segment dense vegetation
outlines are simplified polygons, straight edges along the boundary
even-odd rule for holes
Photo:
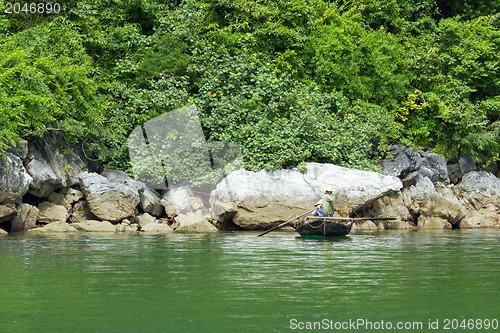
[[[109,167],[130,170],[126,138],[135,127],[156,116],[189,104],[196,104],[207,140],[233,142],[241,145],[247,170],[272,169],[299,165],[306,161],[329,162],[357,168],[373,168],[377,159],[384,156],[390,143],[399,141],[421,148],[430,148],[450,159],[473,153],[482,164],[500,158],[500,61],[500,2],[484,0],[352,0],[348,1],[296,0],[82,0],[64,2],[59,14],[3,14],[0,20],[0,149],[21,138],[32,139],[53,131],[76,143],[83,143],[88,155],[92,154]],[[4,11],[6,0],[0,0],[0,8]]]

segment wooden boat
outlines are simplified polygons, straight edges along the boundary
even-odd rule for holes
[[[293,226],[298,233],[302,236],[318,236],[327,237],[346,236],[351,231],[352,223],[353,223],[352,219],[347,218],[325,217],[316,217],[307,217],[303,220],[294,224]]]
[[[334,237],[345,236],[350,233],[353,223],[364,220],[395,220],[395,217],[376,217],[354,218],[309,216],[307,216],[304,220],[294,223],[293,226],[298,233],[302,236],[308,237],[309,236]]]

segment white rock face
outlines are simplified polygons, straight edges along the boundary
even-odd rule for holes
[[[330,164],[308,163],[305,175],[296,169],[290,170],[278,170],[271,173],[266,171],[254,172],[242,170],[236,171],[230,174],[218,184],[216,189],[211,193],[210,201],[212,209],[212,217],[219,221],[230,218],[237,225],[246,229],[264,229],[303,213],[313,208],[315,203],[320,199],[326,186],[331,186],[340,192],[336,207],[341,208],[348,212],[370,203],[386,195],[399,191],[402,187],[401,181],[393,176],[385,176],[378,173],[346,168]]]
[[[22,196],[28,191],[29,187],[33,180],[24,167],[22,161],[19,157],[9,153],[3,153],[0,157],[0,202],[15,202],[21,199]]]

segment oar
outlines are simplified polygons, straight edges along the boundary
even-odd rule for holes
[[[313,209],[307,212],[297,216],[291,219],[276,226],[256,236],[258,237],[262,236],[272,231],[282,227],[294,220],[299,218],[310,213],[314,211],[316,209]]]

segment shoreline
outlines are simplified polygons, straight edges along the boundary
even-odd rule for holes
[[[356,224],[354,230],[457,229],[500,229],[500,179],[490,172],[478,170],[472,157],[463,158],[454,164],[447,163],[443,156],[425,151],[414,151],[410,146],[392,145],[389,158],[380,162],[381,173],[346,168],[331,164],[307,163],[302,170],[292,169],[277,170],[273,172],[237,170],[230,173],[215,186],[199,188],[188,186],[181,186],[167,190],[157,191],[117,170],[104,170],[97,164],[86,159],[82,152],[66,144],[61,144],[49,138],[49,145],[41,148],[25,141],[21,147],[11,148],[4,153],[0,167],[0,230],[11,233],[43,228],[70,232],[74,229],[88,232],[207,233],[222,230],[266,230],[311,209],[323,194],[325,186],[332,186],[341,193],[335,206],[343,217],[398,216],[397,221],[383,222],[367,220]]]

